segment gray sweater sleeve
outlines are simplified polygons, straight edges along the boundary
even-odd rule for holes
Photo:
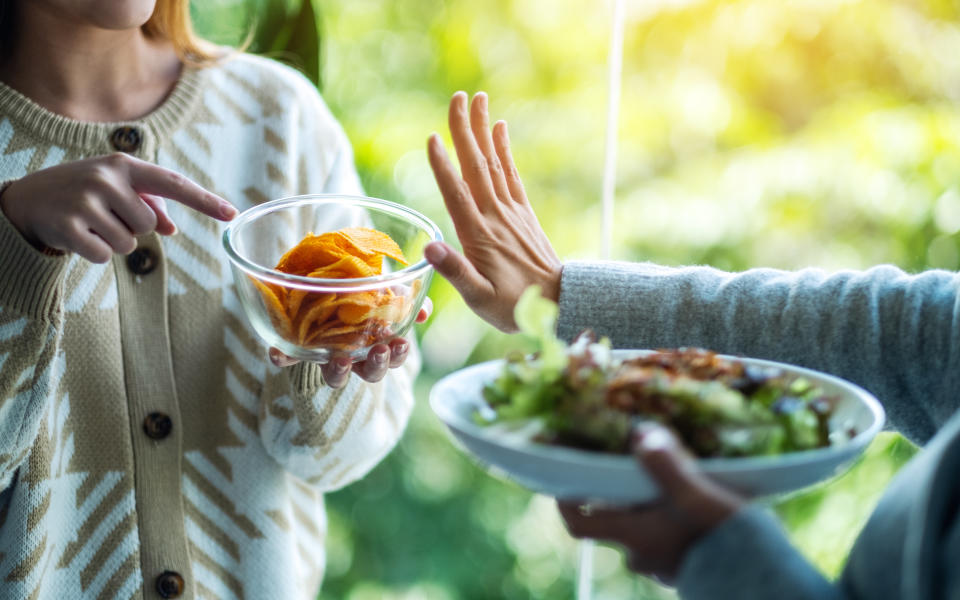
[[[564,266],[560,297],[559,336],[568,340],[586,327],[611,338],[615,347],[649,348],[699,346],[727,353],[784,361],[836,374],[871,391],[885,405],[890,423],[916,441],[925,443],[958,407],[958,369],[953,369],[960,349],[958,310],[958,275],[938,270],[910,276],[891,266],[829,275],[816,269],[791,272],[756,270],[733,274],[703,267],[669,268],[645,264],[603,263],[570,263]],[[857,597],[845,578],[833,585],[792,548],[775,519],[757,506],[748,506],[714,529],[687,552],[677,582],[682,597],[692,599],[713,598],[823,600]]]
[[[960,359],[959,276],[945,271],[930,271],[911,276],[889,265],[864,271],[829,274],[814,268],[791,273],[763,268],[732,274],[705,267],[667,268],[650,264],[570,262],[563,267],[558,334],[568,340],[587,327],[611,339],[615,347],[657,348],[698,346],[725,353],[777,360],[828,372],[854,382],[870,391],[884,404],[890,425],[920,444],[928,440],[959,406],[960,369],[951,368]]]
[[[735,598],[742,600],[764,600],[772,598],[779,600],[837,600],[848,598],[840,588],[829,581],[792,547],[774,516],[758,506],[747,506],[719,525],[691,549],[684,558],[677,580],[679,596],[689,600]]]

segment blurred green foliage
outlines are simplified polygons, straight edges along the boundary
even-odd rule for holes
[[[191,12],[196,28],[203,37],[212,41],[236,47],[243,47],[249,52],[264,55],[285,62],[298,69],[315,84],[321,87],[322,75],[321,60],[322,23],[316,5],[320,0],[216,0],[211,2],[191,3]]]
[[[613,258],[674,264],[703,263],[734,270],[760,266],[791,268],[813,265],[832,270],[890,262],[910,271],[960,267],[960,7],[950,0],[628,0]],[[600,199],[611,1],[535,0],[211,0],[193,7],[200,31],[221,42],[237,43],[255,23],[252,48],[292,62],[317,79],[323,71],[323,94],[348,131],[368,193],[403,202],[433,217],[451,240],[456,238],[425,160],[425,140],[432,130],[446,136],[446,105],[454,90],[488,91],[493,117],[509,120],[515,158],[542,223],[563,258],[592,258],[600,253]],[[398,599],[573,598],[576,547],[564,532],[552,503],[486,473],[453,446],[425,404],[430,384],[440,376],[472,362],[501,356],[517,342],[480,323],[443,280],[430,290],[437,310],[419,332],[426,365],[418,384],[418,406],[400,447],[364,480],[330,496],[329,568],[320,599]],[[828,575],[837,574],[857,533],[893,473],[915,450],[897,435],[883,433],[853,469],[827,485],[775,502],[797,546]],[[595,560],[595,598],[671,598],[672,592],[624,572],[618,552],[599,547]]]

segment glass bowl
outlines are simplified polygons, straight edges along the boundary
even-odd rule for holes
[[[390,201],[367,197],[340,195],[305,195],[275,200],[252,207],[234,218],[224,231],[222,241],[231,265],[237,294],[251,324],[266,343],[295,358],[323,363],[338,355],[348,355],[355,361],[364,360],[371,346],[403,335],[413,323],[427,292],[433,271],[422,255],[426,243],[442,240],[441,232],[433,222],[414,210]],[[386,233],[397,243],[410,264],[406,266],[384,256],[382,274],[368,277],[333,279],[294,275],[273,269],[283,255],[310,233],[318,235],[348,227],[367,227]]]

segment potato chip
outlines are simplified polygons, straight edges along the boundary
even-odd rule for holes
[[[287,292],[286,305],[287,314],[293,319],[295,319],[302,305],[307,298],[318,294],[299,288],[292,288]]]
[[[381,264],[377,264],[375,268],[360,258],[350,255],[344,255],[334,262],[311,271],[307,276],[318,278],[335,278],[335,279],[368,277],[379,275],[382,269]]]
[[[406,314],[410,300],[406,293],[397,294],[392,289],[339,293],[320,293],[294,288],[287,290],[278,286],[255,281],[277,331],[290,341],[306,347],[323,347],[339,350],[355,350],[391,336],[390,324],[399,320]],[[300,276],[329,279],[346,279],[372,277],[382,273],[384,255],[403,265],[409,264],[398,245],[385,233],[370,228],[352,227],[319,235],[309,234],[283,255],[275,268],[279,271]],[[419,290],[419,281],[414,281],[414,289]]]
[[[260,291],[273,325],[282,335],[289,334],[292,330],[292,324],[287,312],[282,298],[284,294],[283,288],[265,283],[253,278],[250,278]]]
[[[398,245],[387,235],[374,229],[354,227],[317,235],[309,234],[293,248],[283,255],[277,265],[276,270],[307,277],[315,269],[328,266],[343,258],[348,257],[364,262],[376,275],[382,271],[382,257],[387,255],[405,266],[409,264]]]
[[[298,321],[298,339],[301,344],[305,342],[312,333],[311,327],[318,323],[323,324],[331,317],[336,310],[336,306],[330,302],[321,299],[313,303],[311,306]]]
[[[346,324],[355,325],[361,323],[371,316],[375,307],[370,305],[349,303],[340,306],[337,312],[338,318]]]
[[[282,256],[275,268],[276,270],[295,275],[306,276],[311,272],[318,268],[335,262],[347,253],[329,237],[308,234],[298,244]]]
[[[400,248],[387,234],[373,229],[357,227],[351,227],[339,231],[352,242],[357,249],[364,253],[370,253],[390,257],[406,267],[409,264]]]
[[[352,332],[335,336],[322,338],[316,342],[316,345],[321,346],[335,350],[348,351],[367,346],[375,342],[378,337],[362,332]]]

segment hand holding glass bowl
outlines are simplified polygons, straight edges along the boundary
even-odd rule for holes
[[[414,322],[426,319],[431,304],[426,296],[433,270],[422,256],[425,244],[443,239],[439,230],[428,218],[402,205],[375,198],[340,195],[306,195],[275,200],[251,208],[235,218],[223,233],[223,244],[231,264],[237,293],[248,319],[259,336],[271,346],[271,358],[280,366],[304,360],[322,363],[325,382],[334,388],[345,384],[351,369],[369,381],[375,381],[404,358],[408,344],[402,337]],[[320,234],[359,226],[385,233],[399,246],[410,265],[385,257],[380,275],[348,278],[326,278],[297,275],[275,269],[281,257],[309,234]]]

